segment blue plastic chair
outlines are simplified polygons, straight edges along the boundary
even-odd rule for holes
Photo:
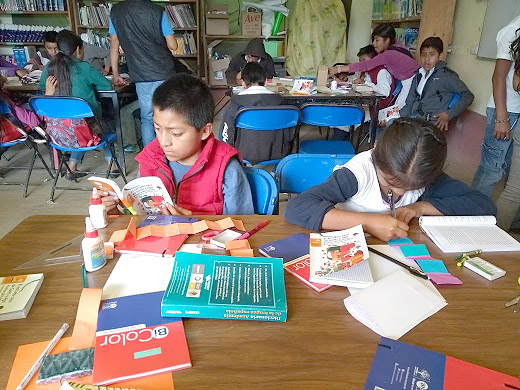
[[[261,168],[245,167],[244,170],[248,179],[251,189],[255,213],[263,215],[272,215],[277,204],[278,192],[276,183],[273,177],[267,172]]]
[[[400,93],[402,89],[402,83],[400,80],[396,80],[395,83],[394,92],[393,90],[392,95],[391,104],[389,105],[394,105],[396,100]]]
[[[364,121],[364,111],[362,107],[351,105],[344,105],[322,104],[310,103],[302,106],[301,109],[302,116],[301,123],[317,126],[322,126],[331,127],[361,125]],[[348,141],[322,140],[310,140],[302,142],[299,149],[299,153],[308,154],[355,154],[354,146]]]
[[[335,166],[344,164],[354,156],[353,154],[343,154],[339,155],[329,154],[293,154],[284,158],[277,166],[275,174],[275,179],[277,183],[279,193],[301,193],[312,187],[323,183],[332,173]]]
[[[300,111],[297,107],[288,105],[282,105],[279,106],[244,107],[238,111],[235,121],[235,128],[244,131],[250,130],[261,131],[274,131],[287,129],[298,125],[300,117]],[[256,165],[276,165],[282,158],[258,162]],[[248,165],[252,165],[246,158],[248,157],[244,155],[244,163]],[[235,133],[235,140],[232,141],[235,145],[237,131]]]
[[[72,119],[95,118],[95,115],[89,103],[85,100],[79,97],[63,96],[33,96],[29,101],[33,109],[38,115],[56,118],[68,118]],[[120,172],[125,183],[127,183],[126,177],[116,157],[114,150],[114,143],[117,136],[113,133],[108,133],[101,136],[102,141],[98,145],[94,145],[89,147],[71,148],[62,146],[49,141],[50,146],[55,149],[60,157],[60,160],[57,172],[55,176],[51,192],[51,202],[54,202],[54,195],[59,175],[64,165],[70,173],[68,165],[65,160],[66,153],[91,151],[100,148],[104,148],[108,146],[111,154],[111,160],[105,176],[109,177],[113,163],[115,163]]]

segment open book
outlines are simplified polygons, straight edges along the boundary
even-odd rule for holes
[[[419,218],[419,224],[421,228],[443,252],[447,253],[464,252],[480,249],[485,252],[496,251],[520,251],[520,243],[496,225],[496,218],[493,216],[423,216]]]
[[[137,178],[128,182],[121,190],[115,181],[109,179],[92,176],[88,180],[99,190],[113,193],[117,195],[121,201],[118,207],[123,214],[136,214],[140,215],[153,214],[161,214],[160,206],[166,203],[173,204],[172,200],[160,178],[153,176]]]
[[[323,233],[310,233],[310,275],[309,279],[311,282],[361,288],[365,287],[373,283],[373,280],[369,264],[366,260],[369,256],[368,249],[363,231],[361,225],[352,228],[338,231]]]

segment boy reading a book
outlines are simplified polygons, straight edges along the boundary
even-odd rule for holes
[[[208,86],[198,78],[181,72],[166,81],[156,89],[152,98],[153,116],[156,138],[145,147],[135,158],[139,163],[140,176],[159,176],[175,203],[162,206],[162,213],[166,215],[215,214],[254,214],[251,192],[247,178],[242,167],[240,154],[236,149],[213,138],[212,129],[214,102]],[[104,193],[103,201],[108,210],[113,210],[119,201],[117,197]]]
[[[364,231],[384,241],[400,237],[406,237],[410,221],[415,217],[426,215],[496,215],[496,207],[487,196],[444,174],[443,169],[447,152],[447,145],[443,133],[431,123],[419,119],[399,118],[386,129],[374,149],[358,154],[342,166],[336,166],[332,175],[322,184],[314,187],[289,201],[284,217],[290,222],[317,231],[323,229],[344,229],[362,224]],[[395,217],[390,215],[391,206],[395,206]]]
[[[473,102],[474,96],[469,90],[463,81],[459,79],[457,73],[448,68],[445,62],[440,60],[443,52],[443,41],[437,37],[429,37],[420,46],[420,60],[422,67],[417,70],[404,106],[400,111],[400,117],[413,117],[425,119],[434,123],[441,130],[448,130],[449,120],[462,114],[467,107]],[[460,94],[458,102],[452,107],[448,107],[454,94]]]

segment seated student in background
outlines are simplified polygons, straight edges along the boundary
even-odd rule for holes
[[[111,82],[104,77],[101,73],[85,62],[82,61],[83,57],[83,43],[79,36],[67,30],[62,30],[57,36],[57,43],[60,50],[45,67],[42,73],[40,81],[40,88],[45,90],[45,95],[50,95],[73,96],[85,99],[91,106],[97,117],[101,119],[101,107],[95,96],[95,89],[104,90],[108,90],[112,89]],[[72,181],[87,174],[83,172],[77,172],[77,165],[83,159],[84,152],[72,152],[69,159],[68,165],[72,173],[67,173],[67,179]],[[110,150],[106,147],[105,152],[105,159],[109,162],[111,158]]]
[[[253,131],[243,130],[235,128],[235,122],[238,111],[245,106],[274,106],[282,104],[283,98],[264,87],[266,77],[263,69],[260,64],[251,62],[246,64],[243,69],[241,83],[244,89],[238,94],[232,96],[230,103],[224,112],[219,134],[220,140],[238,149],[242,156],[253,164],[262,161],[273,159],[283,158],[291,152],[295,136],[296,129],[288,129],[277,131]]]
[[[43,70],[43,69],[59,51],[57,42],[56,38],[58,33],[55,31],[48,31],[43,34],[43,41],[44,49],[37,51],[35,55],[31,58],[25,66],[26,69],[30,71],[35,70]]]
[[[156,176],[161,179],[176,204],[164,207],[163,214],[170,215],[215,214],[254,214],[251,192],[248,181],[242,166],[240,154],[236,149],[213,138],[212,129],[214,102],[209,88],[202,80],[187,74],[176,74],[156,89],[152,98],[153,116],[156,138],[145,147],[137,156],[140,176]],[[111,194],[103,193],[103,201],[108,210],[114,210],[119,200]]]
[[[420,49],[420,59],[422,67],[416,72],[405,105],[400,111],[400,117],[413,117],[421,118],[434,123],[441,130],[448,130],[449,120],[462,114],[467,107],[473,102],[474,96],[469,90],[463,81],[459,79],[457,73],[448,68],[445,62],[441,61],[443,50],[443,41],[437,37],[429,37],[422,42]],[[455,92],[461,97],[453,107],[447,108]]]
[[[375,49],[379,54],[370,60],[347,65],[329,67],[329,74],[333,75],[346,72],[356,72],[360,71],[365,72],[383,65],[394,78],[401,81],[402,85],[402,90],[397,98],[396,103],[400,108],[404,106],[405,100],[408,94],[414,73],[420,67],[417,63],[406,47],[402,42],[396,41],[396,33],[394,28],[389,24],[384,24],[376,26],[372,33],[372,42]]]
[[[265,50],[262,39],[256,38],[249,42],[245,49],[235,56],[232,59],[228,68],[225,73],[229,85],[240,85],[240,81],[242,76],[242,71],[245,65],[251,62],[258,63],[262,66],[266,78],[271,78],[276,75],[272,58]]]
[[[411,219],[425,215],[496,215],[496,208],[488,197],[443,173],[443,169],[447,152],[447,145],[443,133],[431,123],[417,119],[399,118],[386,129],[374,149],[356,155],[343,166],[337,166],[330,178],[322,184],[308,190],[289,201],[284,216],[290,222],[317,231],[324,229],[340,230],[362,224],[364,231],[384,241],[400,237],[406,237]],[[388,194],[392,192],[396,209],[396,219],[391,216]]]

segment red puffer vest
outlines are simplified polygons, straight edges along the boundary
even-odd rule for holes
[[[185,175],[176,189],[173,174],[157,138],[150,143],[135,157],[140,164],[139,170],[141,176],[156,176],[160,178],[176,204],[191,211],[195,214],[211,214],[218,215],[223,213],[224,201],[222,190],[225,170],[229,161],[232,157],[237,156],[242,160],[241,156],[236,149],[217,140],[210,134],[197,160]]]
[[[391,88],[389,96],[381,100],[379,105],[379,109],[385,108],[389,106],[391,102],[393,97],[392,95],[394,91],[395,87],[395,79],[392,75],[392,79]],[[371,79],[374,84],[377,84],[377,75],[380,70],[385,69],[382,65],[367,71]]]

